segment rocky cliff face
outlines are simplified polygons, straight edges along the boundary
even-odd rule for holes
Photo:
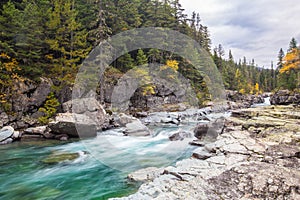
[[[7,105],[5,111],[2,105],[2,111],[0,107],[0,127],[7,125],[11,125],[16,129],[22,129],[37,124],[37,118],[43,114],[38,111],[40,106],[42,106],[46,100],[47,97],[51,90],[52,83],[51,79],[45,78],[41,78],[38,84],[28,80],[21,82],[19,81],[14,83],[14,90],[10,99],[9,102],[6,102]]]
[[[226,121],[224,131],[214,142],[204,144],[195,150],[191,158],[177,162],[175,166],[164,168],[149,168],[133,173],[127,177],[131,180],[144,182],[137,192],[131,196],[117,199],[129,200],[150,199],[229,199],[294,199],[292,200],[300,199],[300,174],[299,170],[300,164],[300,128],[299,124],[300,114],[300,108],[297,106],[270,106],[238,110],[233,112],[233,116]]]
[[[198,106],[198,101],[191,88],[190,81],[182,77],[178,74],[174,74],[175,78],[166,79],[166,77],[162,78],[160,74],[156,74],[158,72],[153,72],[154,74],[151,74],[151,83],[146,86],[150,88],[151,92],[145,92],[145,85],[140,77],[135,77],[136,75],[125,74],[125,75],[114,73],[114,76],[107,74],[103,83],[102,92],[98,93],[103,102],[109,105],[112,105],[114,109],[119,110],[123,112],[128,111],[132,113],[143,111],[155,112],[160,111],[177,111],[186,109],[187,107]],[[103,97],[99,94],[102,93]]]

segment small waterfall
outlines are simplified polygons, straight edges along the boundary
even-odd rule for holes
[[[253,107],[268,106],[272,105],[271,104],[270,101],[270,97],[265,97],[264,99],[264,103],[254,104],[250,107]]]

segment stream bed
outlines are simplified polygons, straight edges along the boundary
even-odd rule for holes
[[[121,130],[117,129],[101,132],[99,132],[97,138],[64,142],[47,140],[43,141],[28,141],[16,142],[12,144],[0,146],[0,199],[5,200],[20,199],[24,200],[41,199],[107,199],[111,197],[116,197],[128,195],[136,191],[139,186],[127,181],[126,177],[129,173],[139,169],[152,166],[161,167],[172,165],[178,161],[191,156],[191,153],[195,147],[188,145],[188,142],[195,138],[189,138],[177,141],[170,141],[169,137],[171,134],[182,130],[193,133],[193,128],[200,121],[189,119],[179,125],[164,125],[148,126],[153,134],[148,137],[129,137],[123,136]],[[71,161],[64,161],[50,164],[44,162],[50,155],[56,153],[77,153],[79,157]],[[226,114],[208,114],[207,117],[211,119],[219,117]]]

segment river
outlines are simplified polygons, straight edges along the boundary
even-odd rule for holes
[[[138,186],[127,181],[126,177],[128,173],[145,167],[154,166],[159,167],[168,166],[174,164],[179,160],[189,157],[194,148],[187,143],[194,138],[172,142],[168,138],[171,134],[179,130],[192,132],[198,119],[185,119],[185,122],[178,126],[172,125],[163,125],[151,126],[152,136],[136,138],[122,136],[121,130],[111,130],[103,132],[99,132],[97,138],[82,140],[75,140],[66,142],[52,141],[28,141],[16,142],[12,144],[0,146],[1,155],[0,160],[0,200],[23,199],[73,199],[105,199],[127,195],[136,191]],[[65,153],[79,152],[80,157],[72,161],[66,161],[55,164],[47,164],[42,161],[53,153]],[[209,118],[217,118],[225,114],[210,114],[206,116]]]

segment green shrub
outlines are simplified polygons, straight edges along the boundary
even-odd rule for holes
[[[55,115],[57,111],[57,108],[60,104],[55,96],[53,92],[51,92],[47,97],[47,99],[43,107],[39,108],[39,111],[44,113],[45,115],[41,117],[38,118],[38,119],[41,124],[45,124],[49,123],[49,119]]]

